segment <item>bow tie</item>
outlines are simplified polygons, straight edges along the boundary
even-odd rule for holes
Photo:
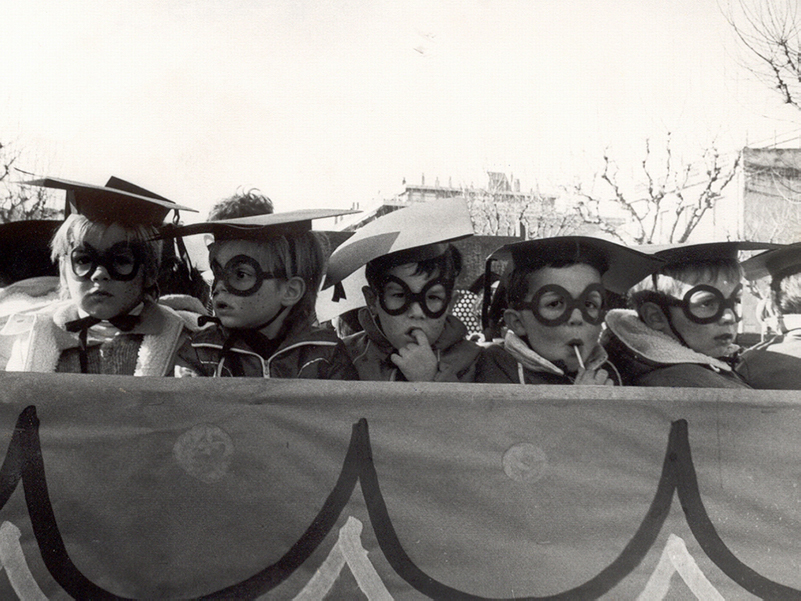
[[[139,315],[123,315],[107,320],[111,325],[124,332],[131,331],[134,327],[140,323],[141,319]],[[65,329],[70,332],[83,332],[104,320],[91,316],[86,317],[77,319],[65,323]]]
[[[88,373],[87,339],[88,329],[104,320],[102,320],[92,316],[88,316],[83,318],[75,319],[64,324],[66,330],[73,333],[79,332],[79,357],[81,373]],[[136,315],[123,315],[108,320],[113,326],[124,332],[132,330],[140,321],[140,316]]]

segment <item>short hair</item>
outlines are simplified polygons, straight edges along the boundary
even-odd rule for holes
[[[216,221],[244,217],[268,214],[272,214],[274,211],[273,202],[256,188],[245,191],[239,190],[233,195],[217,202],[211,209],[208,216],[207,221]]]
[[[797,314],[801,313],[801,272],[779,277],[772,278],[770,287],[771,291],[771,298],[774,309],[780,314]]]
[[[287,234],[263,240],[228,238],[214,243],[210,248],[210,252],[215,253],[225,243],[243,240],[253,242],[263,250],[262,258],[264,263],[265,271],[283,271],[287,280],[293,277],[300,277],[305,283],[305,293],[301,300],[293,306],[285,321],[288,326],[305,320],[310,325],[315,319],[315,306],[318,292],[325,270],[329,248],[328,238],[322,232],[309,230],[301,233]]]
[[[145,282],[152,281],[153,287],[144,291],[155,298],[158,294],[155,284],[158,278],[162,251],[162,242],[154,239],[159,232],[154,226],[144,225],[127,225],[120,223],[109,223],[91,220],[85,216],[73,212],[56,231],[50,244],[51,250],[51,259],[56,263],[61,262],[60,270],[62,275],[65,268],[62,259],[90,235],[96,233],[102,236],[112,225],[118,225],[124,232],[126,242],[137,244],[143,250],[143,270]],[[68,298],[68,291],[63,286],[60,292],[61,298]]]
[[[682,285],[693,285],[714,280],[721,276],[739,281],[743,276],[743,270],[738,260],[733,258],[718,259],[667,267],[663,268],[634,285],[629,291],[628,295],[630,307],[638,310],[646,302],[658,302],[660,298],[670,297],[679,298],[682,293]]]
[[[581,264],[587,265],[594,268],[602,275],[608,270],[608,261],[594,253],[580,252],[573,257],[550,259],[542,257],[534,261],[530,261],[521,266],[516,266],[506,275],[504,285],[506,297],[506,306],[512,308],[519,303],[523,302],[528,294],[529,282],[529,277],[535,273],[545,268],[563,268]]]
[[[407,252],[385,255],[367,263],[365,270],[365,276],[369,286],[376,291],[380,291],[385,283],[388,272],[392,269],[401,265],[412,264],[416,266],[413,275],[423,274],[428,278],[437,272],[445,282],[447,290],[452,293],[456,279],[461,271],[462,259],[460,251],[453,244],[448,244],[444,252],[435,257],[418,261],[410,260]]]

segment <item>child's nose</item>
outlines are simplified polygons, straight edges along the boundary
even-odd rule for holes
[[[420,303],[416,301],[413,301],[410,306],[407,314],[411,317],[424,317],[425,315],[423,311]]]
[[[91,281],[108,280],[110,279],[109,274],[105,266],[101,265],[97,265],[91,277]]]
[[[571,314],[570,318],[568,322],[569,324],[578,325],[583,323],[584,319],[582,314],[579,308],[574,308]]]

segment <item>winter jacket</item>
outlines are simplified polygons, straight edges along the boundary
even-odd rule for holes
[[[222,356],[223,346],[229,334],[228,330],[217,324],[209,324],[193,335],[179,352],[179,366],[176,375],[187,376],[223,377],[242,376],[246,377],[354,380],[358,377],[342,342],[333,331],[320,328],[297,326],[288,333],[273,351],[263,356],[241,339],[236,340],[227,359]]]
[[[362,307],[359,312],[359,320],[364,330],[345,338],[344,342],[358,372],[360,380],[383,381],[407,381],[399,368],[389,358],[397,352],[385,336],[367,309]],[[454,316],[447,315],[442,333],[431,346],[438,359],[438,369],[433,381],[440,382],[473,382],[475,375],[475,363],[482,350],[479,346],[465,338],[467,333],[466,327]]]
[[[512,331],[508,330],[503,341],[487,347],[478,363],[476,371],[476,382],[489,383],[544,384],[558,384],[569,385],[574,383],[575,375],[568,373],[561,367],[542,357],[528,346],[529,345]],[[591,352],[586,362],[586,368],[590,370],[605,369],[616,386],[621,384],[621,379],[614,365],[608,361],[607,352],[598,344]]]
[[[750,348],[743,354],[740,364],[736,367],[737,371],[753,388],[766,389],[801,390],[801,315],[784,315],[782,318],[784,334],[778,335],[767,341]]]
[[[173,375],[176,353],[183,342],[188,339],[189,331],[196,321],[196,316],[188,311],[178,311],[150,301],[145,301],[142,306],[140,323],[128,332],[115,332],[105,341],[93,340],[91,328],[88,348],[90,352],[90,373],[104,373],[140,376],[162,376]],[[65,323],[80,318],[77,307],[72,300],[58,302],[36,311],[16,314],[10,317],[0,334],[14,337],[9,360],[6,366],[6,371],[54,372],[59,371],[80,372],[78,357],[79,339],[77,333],[66,332]],[[102,369],[99,365],[111,365],[100,361],[101,354],[114,354],[126,358],[116,362],[121,369]]]
[[[606,319],[607,329],[602,333],[601,341],[610,358],[620,371],[624,385],[659,387],[746,388],[750,388],[726,361],[695,352],[669,336],[648,327],[633,310],[614,309],[608,312]],[[732,351],[739,347],[732,345]]]

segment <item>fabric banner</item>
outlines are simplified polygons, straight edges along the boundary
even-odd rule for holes
[[[801,405],[795,392],[542,386],[146,378],[5,373],[0,378],[0,508],[0,599],[128,598],[135,599],[229,598],[234,599],[507,599],[708,599],[801,598]]]

